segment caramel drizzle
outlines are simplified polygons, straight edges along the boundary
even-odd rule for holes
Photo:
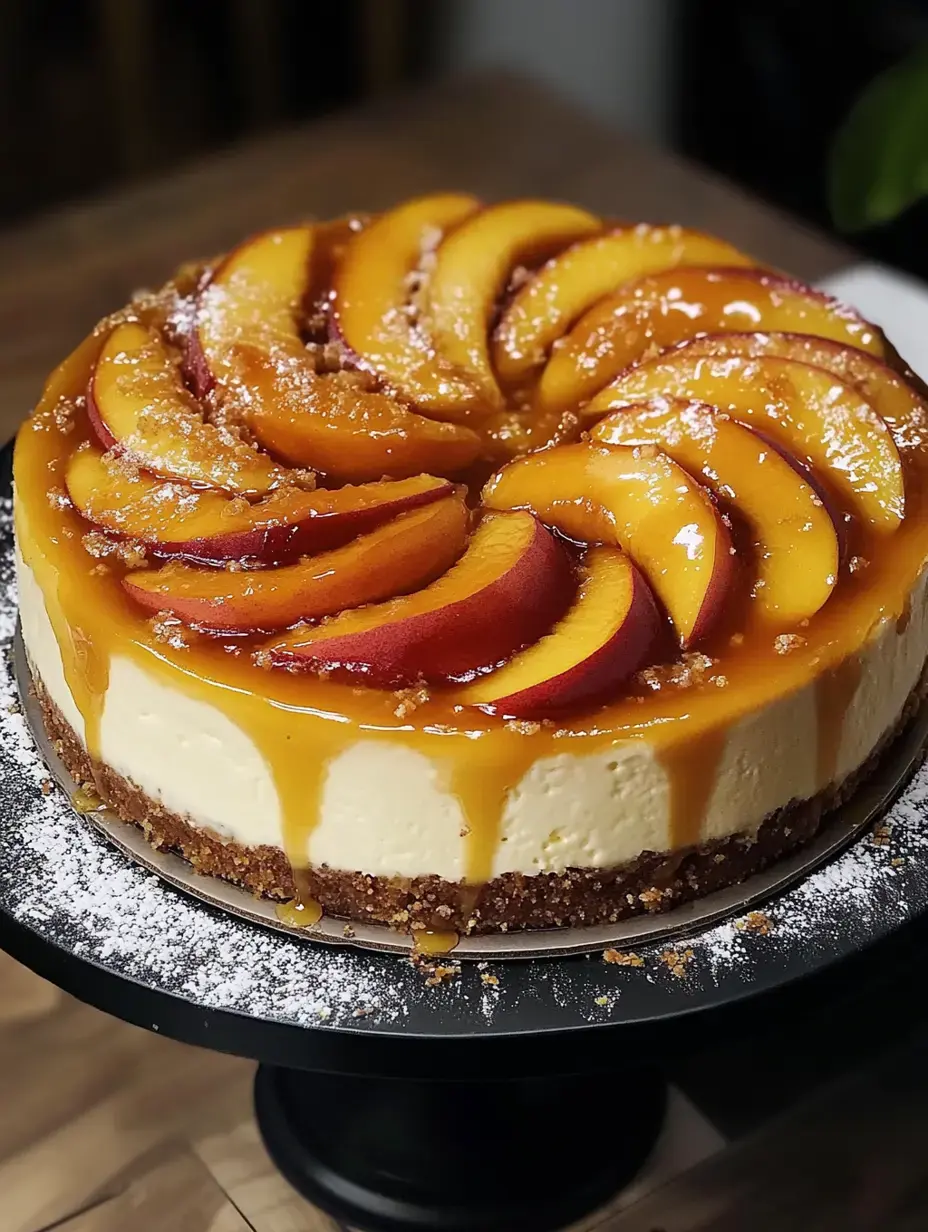
[[[817,758],[817,782],[821,788],[830,785],[838,776],[841,747],[847,712],[856,694],[861,679],[862,669],[859,657],[855,655],[821,674],[816,682],[816,698],[818,745]]]
[[[660,750],[658,758],[668,780],[669,796],[669,848],[676,850],[692,847],[700,842],[704,820],[716,785],[719,766],[726,746],[727,732],[723,727],[706,729],[696,734],[689,740],[683,739]]]
[[[670,782],[670,846],[698,842],[724,743],[722,733],[741,716],[818,678],[819,750],[817,786],[825,786],[836,775],[844,717],[859,682],[859,659],[842,666],[884,619],[897,619],[901,633],[907,623],[909,594],[928,554],[928,512],[925,508],[926,459],[921,442],[907,450],[907,518],[892,539],[871,543],[862,527],[856,550],[870,561],[863,583],[843,575],[832,597],[803,633],[803,646],[784,658],[775,654],[771,630],[749,629],[738,647],[709,642],[705,652],[719,660],[728,684],[721,689],[708,685],[621,697],[595,714],[574,716],[561,729],[549,724],[528,734],[481,714],[458,710],[453,689],[436,693],[409,722],[396,720],[393,695],[253,668],[247,652],[232,654],[203,638],[182,649],[164,645],[123,595],[116,572],[98,573],[79,545],[86,528],[74,510],[49,502],[49,487],[62,487],[64,461],[87,430],[81,414],[68,430],[52,414],[58,400],[81,395],[104,334],[90,337],[53,376],[38,411],[21,432],[16,454],[17,536],[24,558],[35,573],[61,653],[66,682],[85,723],[85,741],[92,757],[100,757],[100,726],[112,655],[126,655],[175,688],[218,708],[255,742],[272,774],[280,802],[284,847],[295,869],[306,868],[331,760],[360,737],[399,742],[448,767],[447,784],[460,802],[466,830],[463,860],[464,882],[477,887],[493,876],[506,802],[534,762],[566,752],[593,754],[626,739],[646,739],[660,759]]]

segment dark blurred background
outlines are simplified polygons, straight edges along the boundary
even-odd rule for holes
[[[502,63],[548,80],[584,107],[642,137],[685,153],[820,226],[828,227],[825,166],[832,134],[864,83],[928,35],[928,0],[539,0],[345,0],[331,5],[295,0],[0,0],[0,224],[9,224],[68,200],[163,171],[269,127],[286,125],[429,78]],[[887,228],[856,238],[867,253],[928,277],[927,204]]]

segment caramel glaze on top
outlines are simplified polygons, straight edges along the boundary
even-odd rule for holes
[[[668,667],[630,685],[623,695],[598,708],[555,723],[511,723],[456,704],[456,688],[435,689],[412,708],[401,706],[395,693],[254,666],[249,638],[219,639],[185,630],[168,631],[134,607],[119,583],[126,569],[115,556],[99,562],[81,546],[88,527],[64,496],[64,467],[73,449],[90,434],[83,398],[96,356],[113,321],[103,324],[51,375],[38,408],[19,434],[15,464],[17,538],[23,557],[36,576],[62,656],[66,681],[84,721],[88,751],[99,758],[100,722],[112,656],[125,655],[167,685],[218,708],[250,736],[267,761],[280,797],[286,851],[297,869],[311,861],[311,834],[329,761],[359,738],[400,743],[424,752],[444,773],[443,786],[459,798],[466,822],[465,873],[467,882],[480,884],[491,877],[505,798],[536,760],[566,752],[589,755],[626,740],[647,740],[666,770],[670,783],[672,847],[681,848],[698,841],[728,729],[735,720],[816,680],[818,703],[820,786],[835,778],[844,713],[854,694],[860,673],[857,651],[884,621],[905,628],[911,591],[928,555],[928,457],[921,434],[910,432],[903,449],[907,513],[899,532],[876,543],[864,527],[852,524],[848,556],[866,559],[867,568],[854,572],[845,566],[830,600],[798,634],[788,655],[776,651],[774,630],[751,623],[745,593],[699,651],[713,661],[707,671]],[[145,306],[135,305],[127,312],[145,317]]]

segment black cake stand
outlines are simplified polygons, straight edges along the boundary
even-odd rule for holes
[[[648,1157],[662,1126],[665,1100],[664,1062],[728,1031],[750,1030],[819,999],[839,996],[851,967],[876,966],[928,903],[928,767],[918,764],[926,725],[917,724],[896,746],[895,795],[876,830],[871,826],[829,861],[753,914],[676,937],[635,941],[635,965],[607,964],[600,953],[466,963],[439,983],[401,956],[274,931],[202,903],[136,864],[72,811],[67,796],[51,786],[18,700],[11,667],[16,610],[8,496],[0,506],[0,946],[67,992],[122,1019],[193,1044],[257,1059],[256,1114],[266,1145],[285,1177],[313,1202],[355,1228],[378,1232],[431,1229],[437,1232],[555,1232],[605,1201],[631,1179]]]

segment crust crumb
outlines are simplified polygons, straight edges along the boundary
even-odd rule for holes
[[[773,924],[769,916],[765,912],[755,910],[750,912],[744,917],[735,921],[735,928],[740,931],[755,932],[761,935],[768,935],[773,928]]]
[[[670,949],[663,951],[660,956],[660,961],[666,965],[671,974],[678,978],[684,978],[687,973],[687,968],[695,956],[693,950],[689,948],[685,950]]]
[[[613,948],[609,948],[603,952],[603,958],[606,963],[610,964],[636,968],[640,968],[644,966],[644,960],[637,954],[633,952],[622,952]]]

